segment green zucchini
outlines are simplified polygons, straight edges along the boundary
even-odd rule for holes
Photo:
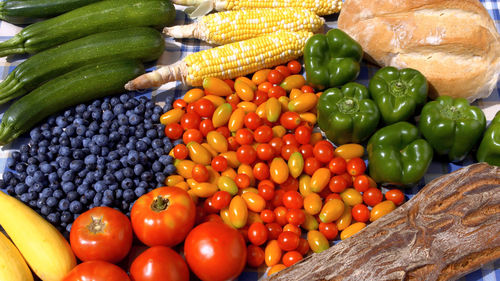
[[[9,74],[4,81],[0,82],[0,105],[12,99],[25,94],[41,85],[41,84],[67,72],[86,64],[113,58],[122,58],[137,59],[144,62],[155,60],[160,57],[164,50],[165,42],[160,32],[150,27],[131,27],[133,28],[104,32],[91,35],[59,45],[36,54],[24,61]]]
[[[175,18],[175,8],[169,0],[108,0],[87,5],[50,19],[32,24],[26,27],[12,38],[4,42],[0,43],[0,57],[13,54],[36,53],[54,46],[92,34],[106,31],[123,29],[136,26],[143,26],[162,27],[171,24]]]
[[[39,20],[56,16],[72,10],[102,0],[6,0],[1,2],[0,3],[0,19],[15,24],[28,24]]]
[[[46,117],[72,106],[110,95],[124,92],[123,85],[128,81],[144,73],[144,66],[138,60],[123,59],[108,61],[85,65],[81,67],[49,81],[25,96],[21,98],[11,105],[3,115],[0,126],[0,146],[9,143],[28,130]]]

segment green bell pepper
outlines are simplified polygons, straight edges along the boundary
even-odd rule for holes
[[[486,130],[480,144],[476,155],[479,162],[486,162],[491,165],[500,166],[500,111],[498,111],[495,116],[490,125]]]
[[[407,122],[402,121],[385,127],[378,130],[369,140],[367,147],[369,162],[369,174],[377,183],[386,183],[406,186],[416,183],[424,176],[433,158],[433,152],[432,148],[427,141],[421,138],[417,127]]]
[[[486,120],[483,111],[475,106],[471,106],[467,100],[463,98],[459,98],[455,99],[448,96],[440,96],[434,101],[427,103],[422,110],[419,122],[419,129],[424,137],[439,155],[448,155],[449,160],[453,162],[463,160],[481,138],[486,126]]]
[[[428,92],[428,84],[426,79],[419,71],[408,68],[399,70],[393,67],[384,67],[377,71],[369,83],[369,89],[373,99],[376,103],[381,113],[382,118],[386,124],[392,124],[401,121],[406,121],[413,117],[419,107],[424,105],[426,101]]]
[[[349,143],[361,143],[374,133],[380,120],[380,113],[374,101],[370,99],[368,89],[364,86],[355,82],[351,82],[344,85],[341,89],[335,88],[331,88],[323,92],[318,102],[317,108],[318,110],[318,124],[329,140],[338,145]]]
[[[309,84],[319,89],[323,89],[340,86],[346,83],[354,80],[358,77],[360,70],[360,63],[363,56],[362,46],[348,35],[339,29],[331,29],[325,34],[315,34],[307,40],[304,50],[304,59],[306,78]]]

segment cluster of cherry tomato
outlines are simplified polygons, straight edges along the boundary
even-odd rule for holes
[[[165,135],[174,140],[182,139],[184,143],[176,145],[172,151],[178,175],[172,175],[166,179],[166,185],[178,187],[186,191],[196,204],[196,224],[207,221],[222,222],[238,230],[248,244],[246,251],[247,266],[258,267],[264,264],[270,267],[268,274],[274,273],[301,260],[309,251],[320,252],[328,248],[332,240],[350,237],[364,227],[368,221],[373,221],[388,213],[404,202],[404,194],[397,189],[388,191],[384,196],[370,177],[364,174],[366,166],[362,158],[365,149],[358,144],[349,144],[336,148],[313,129],[316,123],[316,104],[321,93],[315,93],[300,74],[301,66],[296,60],[285,65],[258,71],[251,78],[241,77],[234,80],[205,79],[203,89],[197,88],[189,90],[182,99],[174,100],[173,109],[162,116],[161,121],[165,126]],[[302,230],[308,231],[303,239]]]

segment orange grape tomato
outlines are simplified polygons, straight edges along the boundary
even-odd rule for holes
[[[207,134],[207,143],[216,151],[220,153],[224,153],[224,152],[228,151],[228,143],[226,138],[219,132],[215,131],[212,131]]]
[[[307,239],[309,246],[313,252],[318,253],[319,253],[329,248],[329,243],[325,236],[320,232],[316,230],[310,230],[307,235]]]
[[[386,200],[390,200],[391,201],[395,204],[399,206],[400,205],[405,201],[405,196],[403,192],[401,190],[397,189],[393,189],[386,192],[385,195]]]
[[[304,198],[303,206],[306,213],[313,215],[314,215],[318,214],[321,210],[322,206],[322,200],[320,196],[316,193],[311,193]]]
[[[229,218],[231,222],[232,225],[237,228],[241,228],[246,225],[248,216],[248,209],[244,200],[241,196],[237,195],[235,196],[234,196],[230,203],[229,208]]]
[[[249,210],[253,211],[254,212],[260,212],[265,209],[266,204],[265,200],[259,194],[251,192],[246,192],[241,195],[241,196],[244,200]]]
[[[370,221],[372,222],[395,210],[396,206],[393,201],[387,200],[379,203],[372,208],[370,215]]]
[[[343,240],[347,239],[348,238],[362,230],[365,226],[366,228],[366,224],[362,222],[357,222],[344,229],[340,234],[340,239]]]
[[[307,195],[314,193],[311,191],[310,184],[310,176],[306,174],[302,174],[299,178],[299,191],[302,195],[304,197],[309,196]]]
[[[271,178],[275,183],[280,184],[284,183],[287,179],[289,175],[289,172],[287,164],[281,157],[277,157],[272,160],[272,161],[270,165],[270,174]]]
[[[237,94],[240,98],[241,99],[245,101],[252,101],[254,98],[254,89],[246,82],[241,81],[243,80],[236,80],[234,84],[234,87]]]
[[[209,78],[204,78],[203,83],[203,87],[206,93],[208,94],[220,96],[227,96],[233,93],[233,89],[231,88],[233,87],[228,84],[231,83],[232,85],[232,81],[227,81],[230,83],[226,83],[225,81],[218,78],[212,77],[207,77]]]
[[[311,190],[314,192],[321,192],[328,184],[330,180],[331,174],[330,170],[326,168],[318,168],[313,174],[311,178]]]
[[[263,69],[256,71],[252,76],[252,82],[258,85],[263,83],[267,81],[267,77],[271,69]]]
[[[291,177],[297,178],[302,174],[304,166],[304,159],[301,153],[297,151],[291,154],[288,159],[288,165]]]
[[[160,123],[164,125],[167,125],[176,123],[180,122],[180,121],[182,117],[185,113],[183,109],[179,108],[175,108],[163,113],[160,117]]]
[[[348,188],[341,192],[340,195],[342,199],[347,205],[352,206],[359,204],[360,204],[363,202],[363,198],[361,193],[355,189],[353,188]]]
[[[332,222],[340,218],[344,211],[345,206],[343,202],[340,200],[336,199],[332,199],[332,200],[327,201],[323,206],[319,215],[319,220],[320,218],[321,222],[327,223]]]
[[[220,190],[226,191],[232,195],[234,196],[235,195],[238,193],[238,188],[236,184],[233,179],[227,176],[222,175],[222,176],[219,177],[217,181],[217,186],[219,189]]]
[[[267,243],[267,244],[265,248],[265,262],[268,267],[278,264],[280,262],[282,254],[282,251],[278,244],[278,240],[272,240]]]
[[[296,225],[289,223],[284,226],[283,227],[283,231],[290,231],[295,233],[300,236],[301,235],[301,231],[300,227],[299,227]]]
[[[351,224],[352,220],[351,208],[349,205],[345,204],[344,212],[343,213],[339,219],[337,219],[336,223],[337,229],[341,231],[342,230],[346,228]]]
[[[306,81],[304,77],[302,75],[294,74],[295,75],[291,75],[285,78],[280,85],[282,87],[288,92],[289,92],[293,89],[298,89],[305,85]]]
[[[267,275],[270,276],[282,270],[288,268],[283,264],[276,264],[272,266],[268,269]]]
[[[362,145],[353,143],[351,144],[347,144],[341,145],[335,149],[335,156],[337,157],[341,157],[347,160],[355,158],[359,158],[363,157],[364,153],[364,148]]]

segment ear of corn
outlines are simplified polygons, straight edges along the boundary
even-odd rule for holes
[[[339,12],[342,6],[342,0],[210,0],[173,0],[173,3],[181,5],[198,6],[205,5],[205,7],[209,7],[218,11],[247,9],[266,8],[279,8],[292,7],[306,9],[312,11],[318,15],[327,15]]]
[[[316,32],[320,30],[324,23],[324,19],[318,16],[314,13],[308,10],[297,8],[278,8],[276,9],[265,8],[261,9],[237,10],[214,13],[201,17],[197,23],[183,26],[165,27],[164,33],[175,38],[196,38],[212,44],[222,45],[252,38],[281,30],[294,31],[305,31]]]
[[[307,40],[314,33],[303,31],[299,32],[279,31],[274,33],[209,49],[188,55],[181,61],[175,64],[161,67],[155,71],[142,75],[126,84],[125,88],[129,90],[143,89],[152,87],[156,87],[171,81],[181,80],[188,85],[197,86],[201,86],[204,78],[213,77],[217,77],[223,79],[229,79],[249,74],[263,68],[269,68],[297,58],[301,56]]]

